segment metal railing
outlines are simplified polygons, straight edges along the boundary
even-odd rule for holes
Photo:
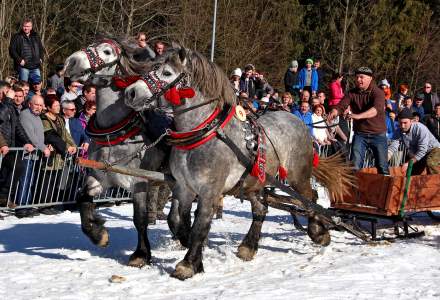
[[[77,154],[72,155],[68,154],[62,156],[62,160],[58,160],[53,156],[46,158],[41,151],[36,150],[31,153],[26,152],[23,148],[10,148],[9,153],[4,156],[0,155],[0,210],[19,208],[39,207],[59,205],[74,204],[82,188],[87,170],[81,167],[76,163],[76,159],[82,151],[79,147]],[[131,199],[131,193],[119,187],[115,187],[106,190],[102,193],[94,198],[94,202],[122,201]]]

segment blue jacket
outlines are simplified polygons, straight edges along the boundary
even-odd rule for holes
[[[318,91],[319,81],[319,77],[317,72],[316,69],[312,68],[311,84],[312,92],[316,92]],[[304,68],[300,70],[298,77],[298,85],[300,90],[303,90],[305,86],[306,80],[306,68]]]
[[[71,118],[70,117],[69,122],[70,133],[75,143],[78,147],[82,145],[84,143],[90,143],[90,139],[86,134],[84,129],[79,119],[77,118]]]
[[[312,122],[313,124],[312,117],[312,113],[309,111],[304,114],[303,114],[298,110],[296,110],[293,114],[296,116],[305,123],[305,124],[309,129],[311,135],[313,135],[313,131]]]

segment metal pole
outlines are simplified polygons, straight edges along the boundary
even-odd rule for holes
[[[215,38],[216,27],[217,9],[217,0],[214,0],[214,9],[213,24],[212,35],[211,52],[211,56],[210,58],[211,62],[214,62],[214,56]]]

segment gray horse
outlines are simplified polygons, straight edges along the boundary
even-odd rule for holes
[[[135,74],[139,72],[143,72],[150,66],[148,62],[136,62],[130,57],[135,54],[136,49],[126,42],[122,43],[112,39],[105,38],[99,42],[73,54],[66,59],[65,66],[65,75],[73,80],[84,81],[91,81],[98,86],[97,91],[97,110],[94,121],[95,131],[105,133],[107,128],[113,131],[126,121],[133,122],[134,111],[124,104],[121,91],[115,89],[111,83],[112,78],[116,73],[127,74]],[[113,173],[107,173],[97,170],[90,170],[87,175],[80,200],[80,207],[82,230],[90,238],[92,242],[102,247],[108,246],[109,238],[108,233],[104,226],[104,220],[96,214],[92,201],[93,196],[100,194],[104,189],[115,186],[119,186],[132,191],[134,210],[134,216],[133,220],[138,233],[138,244],[136,250],[130,257],[128,265],[139,267],[149,263],[151,256],[147,233],[147,211],[154,209],[151,204],[148,210],[147,205],[153,203],[158,200],[148,201],[148,196],[168,199],[169,190],[155,186],[149,189],[147,182],[134,177]],[[142,146],[151,144],[150,140],[141,131],[120,143],[105,143],[105,139],[110,135],[102,135],[104,142],[99,143],[93,138],[89,151],[89,158],[98,161],[104,161],[132,168],[142,168],[150,170],[158,170],[165,156],[163,151],[155,147],[146,151]],[[134,132],[143,125],[139,121],[131,127]],[[131,130],[125,126],[121,134]],[[117,138],[119,134],[114,134],[112,138]]]
[[[233,89],[221,69],[196,52],[182,48],[170,53],[164,62],[156,65],[155,69],[125,90],[125,103],[136,110],[151,109],[160,109],[164,97],[161,97],[165,89],[173,93],[185,86],[193,87],[195,94],[194,98],[181,99],[165,94],[165,98],[174,102],[175,125],[178,132],[169,141],[178,145],[172,149],[169,163],[171,171],[177,182],[173,189],[172,209],[168,217],[170,229],[189,250],[182,261],[178,263],[172,276],[183,280],[203,271],[202,256],[203,245],[210,229],[213,201],[232,190],[238,185],[245,170],[232,150],[222,141],[214,137],[196,145],[189,142],[194,137],[194,142],[198,141],[196,137],[201,135],[203,139],[212,134],[210,128],[216,127],[216,121],[222,123],[223,131],[238,147],[242,152],[247,153],[244,125],[238,118],[230,117],[236,101]],[[266,150],[266,172],[274,176],[282,165],[287,171],[287,182],[304,196],[311,198],[313,194],[310,181],[312,175],[328,189],[331,195],[339,195],[345,191],[345,185],[349,180],[349,168],[342,162],[333,158],[323,159],[316,168],[312,168],[313,154],[312,141],[307,128],[300,120],[288,112],[277,111],[267,113],[259,118],[258,122],[264,129],[264,133],[267,139]],[[257,252],[262,225],[268,209],[267,204],[261,196],[264,185],[254,177],[248,175],[243,184],[246,198],[250,200],[253,214],[253,220],[249,231],[239,247],[237,255],[244,260],[251,260]],[[317,215],[311,214],[309,218],[308,235],[316,242],[326,246],[330,241],[330,234]],[[192,200],[198,196],[197,211],[192,227],[190,215]],[[215,111],[219,112],[216,118],[209,118]],[[173,92],[172,86],[177,87]]]

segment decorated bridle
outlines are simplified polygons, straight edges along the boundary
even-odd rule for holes
[[[157,73],[158,69],[157,65],[154,69],[147,74],[141,76],[141,80],[143,80],[148,87],[152,93],[152,97],[145,101],[144,105],[147,105],[152,102],[158,100],[161,96],[165,96],[165,99],[174,105],[181,105],[181,98],[192,98],[194,95],[194,91],[190,88],[188,88],[187,79],[187,74],[183,72],[178,75],[174,80],[168,83],[160,79]],[[179,94],[185,91],[189,91],[190,89],[192,92],[192,97],[190,94],[186,97]],[[180,97],[174,97],[179,95]]]
[[[86,69],[79,73],[79,76],[83,76],[89,74],[94,74],[99,71],[105,68],[109,68],[115,65],[117,65],[116,73],[118,73],[120,64],[121,55],[122,51],[118,44],[114,40],[106,39],[91,45],[86,48],[80,50],[85,53],[90,65],[90,68]],[[99,56],[97,49],[97,45],[101,44],[106,43],[110,45],[117,55],[117,59],[111,62],[107,63]]]

